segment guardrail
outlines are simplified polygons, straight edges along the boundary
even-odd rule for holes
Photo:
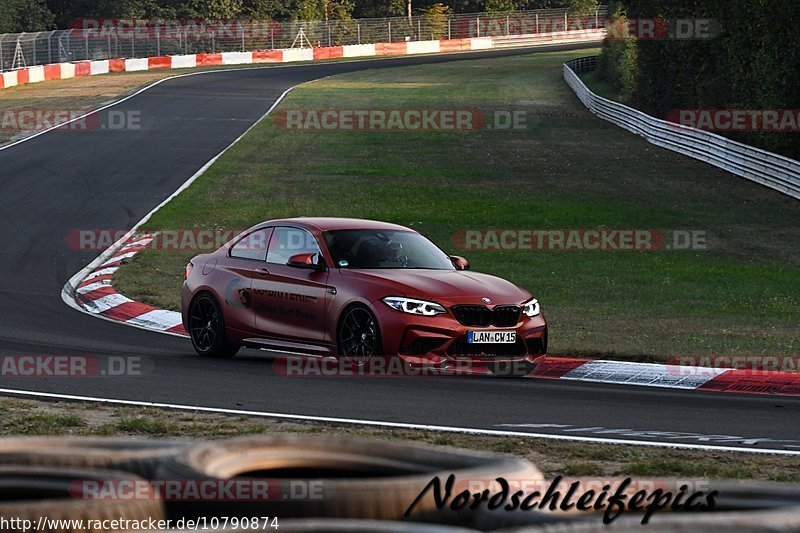
[[[643,137],[650,143],[702,161],[800,200],[800,162],[781,155],[738,142],[713,133],[677,124],[656,118],[622,104],[599,96],[589,90],[577,75],[595,69],[597,57],[589,57],[570,61],[564,64],[564,79],[587,108],[595,115]]]

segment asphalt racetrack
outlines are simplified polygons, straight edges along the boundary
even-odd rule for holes
[[[75,252],[65,243],[68,230],[78,228],[130,228],[261,117],[286,89],[302,82],[344,72],[525,53],[528,49],[217,71],[171,79],[102,112],[141,112],[142,130],[52,131],[0,151],[2,242],[0,249],[0,355],[87,355],[99,358],[141,356],[142,376],[78,378],[0,377],[0,389],[121,400],[331,419],[554,435],[560,438],[584,438],[800,452],[800,398],[713,393],[534,379],[517,380],[461,377],[375,378],[286,377],[275,374],[268,354],[245,349],[234,360],[209,360],[196,357],[188,340],[100,320],[71,308],[62,301],[61,291],[66,281],[95,258],[98,252]],[[562,50],[576,46],[551,46],[537,50]]]

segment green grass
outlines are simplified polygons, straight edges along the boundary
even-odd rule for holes
[[[550,353],[649,361],[679,354],[799,354],[800,342],[800,202],[700,163],[661,149],[588,113],[561,79],[562,62],[589,53],[584,50],[360,72],[332,77],[294,89],[279,109],[445,109],[521,110],[527,113],[527,129],[511,131],[485,130],[475,132],[285,131],[266,119],[211,167],[206,174],[153,217],[145,228],[244,228],[264,219],[301,215],[355,216],[398,222],[420,230],[452,252],[469,257],[474,269],[508,278],[538,295],[551,326]],[[619,252],[511,252],[459,250],[451,240],[455,232],[469,228],[555,229],[596,227],[705,231],[710,245],[705,251]],[[146,251],[118,272],[114,284],[127,296],[177,310],[183,267],[192,254]]]

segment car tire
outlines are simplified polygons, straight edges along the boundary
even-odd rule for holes
[[[488,363],[488,367],[491,373],[498,377],[509,378],[521,378],[527,376],[538,366],[534,363],[525,360],[523,361],[497,362]]]
[[[355,362],[365,362],[364,359],[376,355],[383,355],[382,341],[379,324],[374,314],[366,305],[354,304],[346,308],[342,313],[337,324],[337,353],[342,357],[352,358]],[[360,343],[361,347],[371,346],[371,350],[364,350],[361,355],[348,353],[352,348],[346,345],[348,341],[347,336],[352,335],[357,337],[354,342]],[[367,351],[371,353],[363,353]]]
[[[96,487],[107,487],[111,492],[121,491],[132,482],[147,488],[147,481],[132,474],[110,470],[88,470],[67,468],[16,466],[1,466],[0,474],[0,516],[7,520],[13,518],[32,523],[33,528],[24,529],[20,523],[3,528],[4,532],[33,531],[44,516],[52,524],[43,523],[40,531],[47,533],[67,533],[88,531],[85,525],[81,527],[79,522],[112,520],[145,521],[152,519],[157,521],[166,519],[163,503],[156,491],[148,492],[147,497],[123,497],[103,496]],[[86,494],[84,490],[94,491]]]
[[[411,505],[433,478],[438,477],[443,485],[452,473],[455,477],[452,495],[474,486],[470,484],[481,480],[487,488],[497,490],[496,477],[503,477],[511,483],[531,483],[545,480],[539,468],[526,460],[518,457],[449,448],[433,448],[417,444],[348,438],[325,434],[318,436],[278,434],[269,436],[243,437],[207,443],[190,448],[182,455],[163,464],[162,479],[191,479],[247,482],[251,480],[268,481],[270,497],[262,499],[234,499],[214,501],[166,501],[169,516],[174,519],[201,516],[278,516],[282,518],[338,518],[384,520],[422,519],[435,523],[457,523],[485,518],[471,511],[464,515],[447,507],[438,510],[429,489],[415,507]]]
[[[231,358],[240,350],[239,345],[228,342],[226,332],[224,318],[221,307],[215,298],[210,293],[202,292],[193,299],[189,307],[188,316],[189,334],[194,348],[197,354],[204,357],[223,358]]]
[[[109,469],[133,473],[146,479],[153,479],[158,465],[163,461],[182,453],[190,444],[182,441],[164,440],[134,440],[123,438],[94,437],[11,437],[0,439],[0,465],[16,465],[69,468]]]

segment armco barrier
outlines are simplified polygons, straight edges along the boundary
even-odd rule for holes
[[[590,91],[577,75],[595,69],[597,57],[588,57],[564,63],[564,78],[585,106],[594,114],[642,137],[653,144],[702,161],[800,200],[800,161],[738,142],[714,133],[680,125],[656,118],[627,106],[599,96]]]
[[[0,89],[48,80],[103,74],[111,72],[131,72],[164,69],[173,69],[225,65],[235,65],[265,63],[281,63],[361,57],[390,56],[447,52],[486,50],[513,46],[526,47],[566,43],[599,42],[605,37],[605,30],[591,30],[553,32],[516,36],[510,39],[506,37],[489,37],[382,43],[304,48],[188,54],[62,63],[31,67],[0,73]]]

